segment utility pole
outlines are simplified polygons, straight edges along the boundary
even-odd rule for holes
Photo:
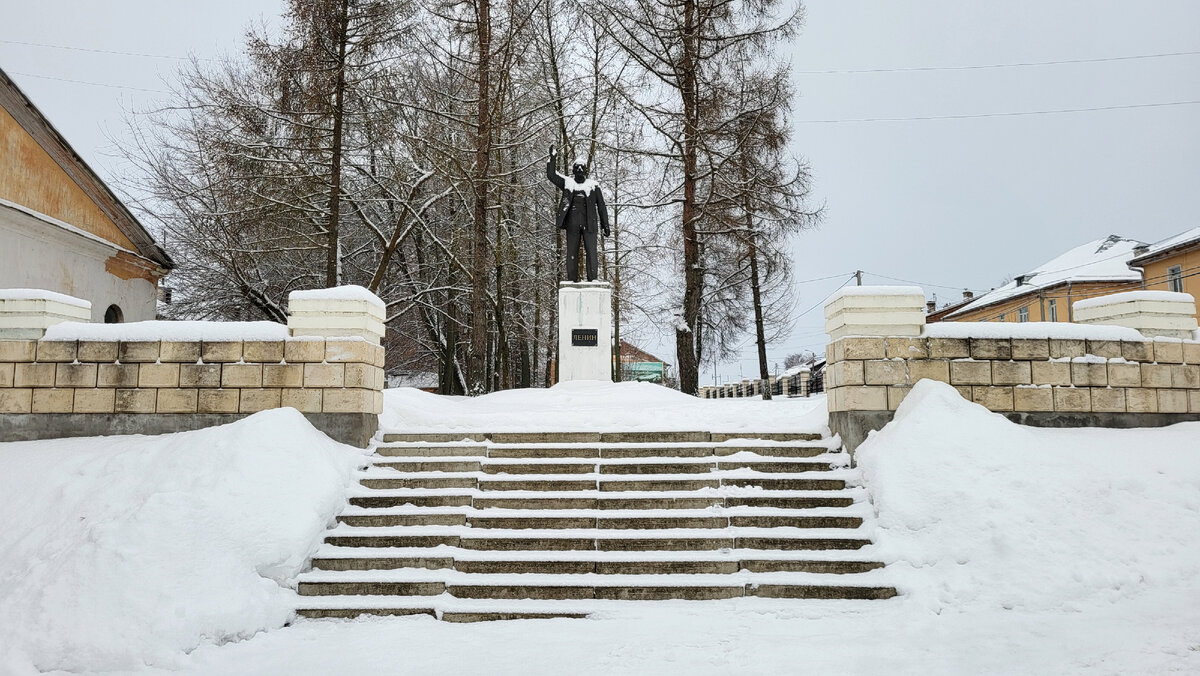
[[[856,286],[862,286],[862,280],[863,270],[857,270],[855,274],[856,280]]]

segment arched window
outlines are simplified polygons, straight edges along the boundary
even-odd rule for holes
[[[108,324],[119,323],[123,323],[123,313],[119,306],[113,304],[108,307],[105,313],[104,319],[104,323]]]

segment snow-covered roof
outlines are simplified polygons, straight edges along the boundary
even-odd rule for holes
[[[953,317],[1020,296],[1067,283],[1095,282],[1141,281],[1141,272],[1130,268],[1127,263],[1133,258],[1133,250],[1143,242],[1114,235],[1110,235],[1076,247],[1002,286],[979,296],[975,301],[964,306],[947,316]]]
[[[1155,243],[1148,247],[1147,251],[1137,256],[1135,261],[1139,263],[1170,250],[1189,245],[1200,244],[1200,226],[1183,232]]]

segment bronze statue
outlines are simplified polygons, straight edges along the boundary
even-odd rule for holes
[[[589,282],[597,279],[597,231],[601,232],[607,238],[610,234],[607,212],[600,187],[594,180],[588,178],[586,162],[577,159],[572,166],[572,176],[568,177],[557,172],[555,167],[556,153],[552,146],[546,169],[547,177],[561,192],[556,217],[556,227],[566,230],[567,247],[566,260],[567,280],[574,282],[579,282],[579,250],[581,239],[586,253],[586,275]]]

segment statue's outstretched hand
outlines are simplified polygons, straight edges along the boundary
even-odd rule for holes
[[[611,235],[609,227],[606,226],[602,228],[602,232],[604,237],[610,237]]]
[[[549,148],[549,154],[550,158],[554,158],[556,155],[555,147],[552,144]]]

